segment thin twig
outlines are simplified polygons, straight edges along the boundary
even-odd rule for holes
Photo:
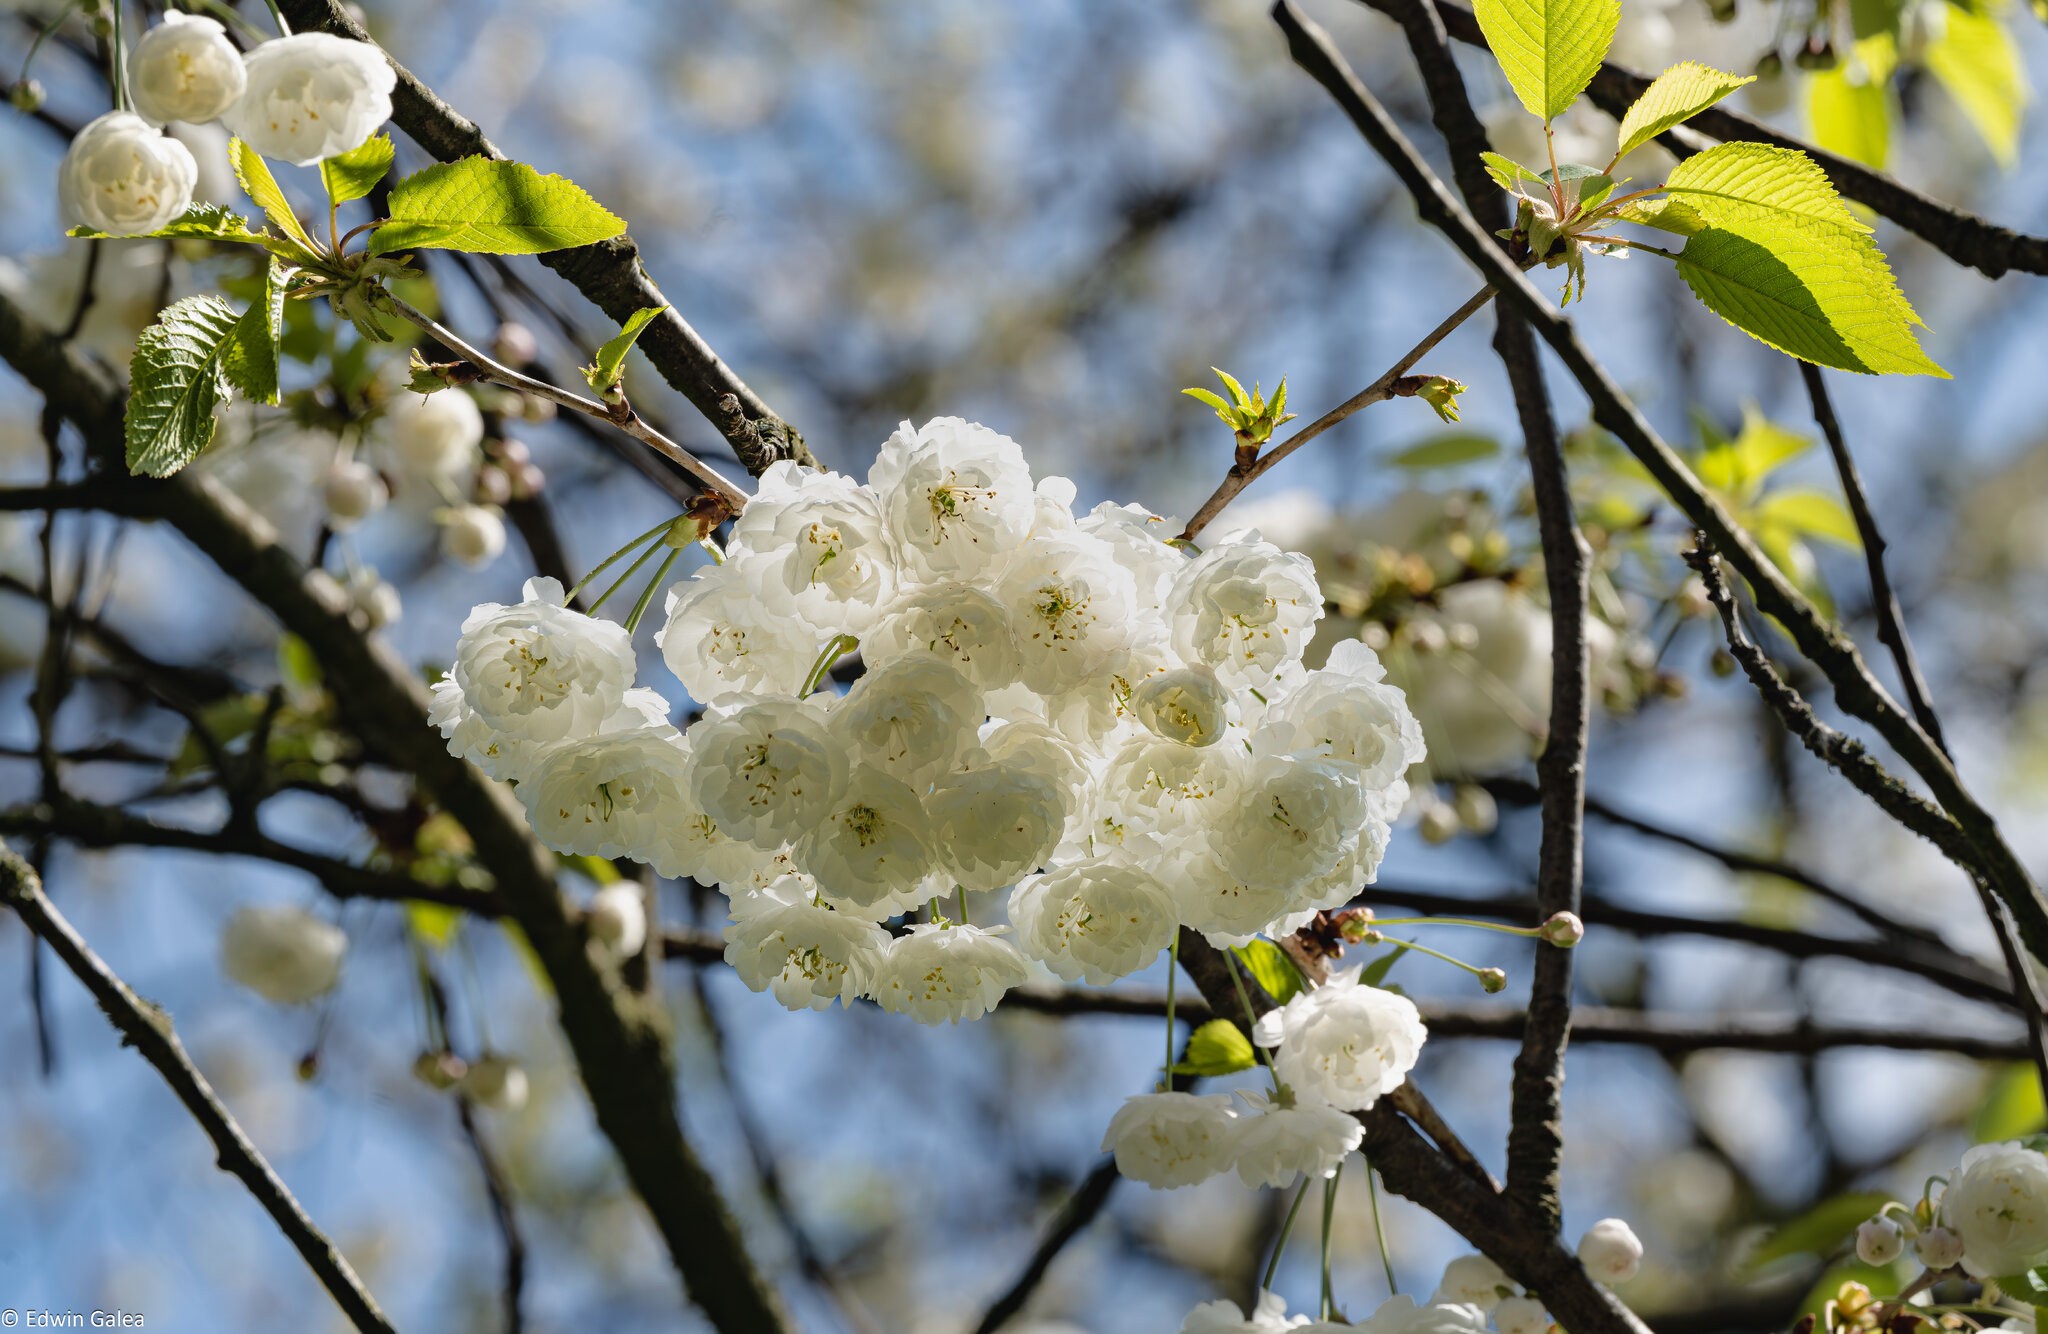
[[[678,464],[728,503],[734,514],[743,509],[749,498],[741,488],[650,425],[625,403],[615,412],[603,403],[534,378],[501,364],[420,310],[388,292],[384,298],[398,315],[425,331],[478,370],[485,379],[555,403],[609,423]]]
[[[1418,361],[1463,323],[1493,299],[1493,287],[1482,288],[1415,345],[1373,383],[1243,467],[1233,466],[1217,488],[1195,513],[1178,539],[1191,542],[1239,493],[1289,455],[1365,407],[1398,396],[1412,396],[1420,386],[1403,385],[1403,379]]]
[[[13,852],[0,846],[0,896],[84,985],[126,1040],[155,1067],[214,1144],[220,1167],[243,1181],[358,1330],[380,1334],[396,1333],[344,1256],[310,1218],[236,1122],[182,1047],[167,1013],[138,997],[91,949],[49,901],[31,867]]]
[[[1021,1272],[1008,1288],[992,1303],[976,1326],[973,1334],[993,1334],[1021,1311],[1042,1281],[1051,1264],[1068,1243],[1100,1213],[1120,1178],[1114,1158],[1104,1157],[1059,1207]]]

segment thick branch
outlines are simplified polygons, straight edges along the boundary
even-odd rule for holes
[[[770,410],[673,307],[642,267],[636,242],[623,235],[609,242],[540,255],[541,262],[560,274],[617,324],[646,307],[668,307],[644,332],[638,344],[667,381],[682,394],[719,430],[751,473],[758,475],[779,458],[815,463],[800,434]],[[403,66],[391,60],[399,79],[393,96],[393,121],[440,162],[476,155],[504,157],[476,124],[452,109]],[[281,7],[296,31],[322,30],[366,43],[373,41],[338,0],[281,0]]]
[[[215,1145],[219,1167],[242,1181],[302,1257],[358,1331],[394,1334],[394,1330],[347,1260],[307,1214],[233,1118],[184,1049],[167,1013],[139,997],[97,956],[44,895],[39,880],[26,861],[0,845],[0,896],[86,987],[128,1044],[153,1065]]]
[[[426,719],[426,692],[417,674],[382,641],[367,634],[344,591],[327,574],[308,569],[280,543],[270,526],[212,480],[187,473],[149,487],[152,508],[309,646],[324,666],[338,705],[367,747],[415,777],[470,833],[510,917],[519,924],[555,987],[559,1015],[602,1128],[652,1215],[690,1294],[722,1332],[762,1334],[786,1328],[776,1298],[744,1249],[737,1225],[681,1131],[665,1014],[592,962],[579,921],[553,879],[552,857],[536,842],[508,792],[450,754]],[[4,299],[0,299],[0,354],[81,431],[104,476],[123,470],[122,391]]]

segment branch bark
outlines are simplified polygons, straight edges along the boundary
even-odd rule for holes
[[[183,1047],[167,1013],[141,998],[99,958],[43,893],[40,880],[25,860],[0,845],[0,900],[4,900],[83,984],[124,1039],[154,1066],[216,1147],[218,1167],[241,1180],[308,1265],[357,1330],[370,1334],[395,1334],[395,1330],[343,1254],[317,1226],[240,1127]]]

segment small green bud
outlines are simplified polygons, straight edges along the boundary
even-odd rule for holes
[[[24,113],[32,113],[41,108],[46,100],[46,91],[40,81],[32,78],[23,78],[14,83],[9,89],[9,101],[15,109]]]
[[[1506,988],[1508,979],[1504,970],[1496,967],[1482,970],[1477,975],[1483,990],[1488,994],[1497,994]]]
[[[1540,927],[1541,938],[1555,947],[1567,949],[1575,947],[1585,936],[1584,922],[1575,914],[1569,911],[1560,911],[1549,917]]]
[[[1453,424],[1461,419],[1457,396],[1468,390],[1464,383],[1442,376],[1434,376],[1427,380],[1416,395],[1431,406],[1442,421]]]

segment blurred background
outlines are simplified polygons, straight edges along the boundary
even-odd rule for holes
[[[832,467],[859,475],[897,421],[950,413],[990,423],[1096,500],[1189,513],[1229,464],[1229,433],[1181,390],[1221,367],[1314,417],[1369,382],[1476,285],[1285,49],[1258,0],[379,1],[360,6],[377,38],[512,156],[573,177],[626,218],[666,296]],[[218,774],[274,697],[267,757],[295,781],[262,803],[263,831],[304,848],[433,878],[470,875],[460,844],[328,726],[318,678],[258,611],[174,535],[97,516],[0,516],[0,834],[45,856],[52,897],[122,975],[173,1013],[201,1068],[404,1329],[501,1330],[506,1244],[487,1182],[502,1185],[524,1250],[527,1329],[696,1330],[656,1237],[608,1153],[521,948],[495,925],[330,898],[302,871],[162,847],[99,851],[37,840],[34,684],[49,585],[90,613],[92,660],[53,719],[69,792],[182,828],[213,829],[227,812]],[[1633,1220],[1650,1260],[1623,1295],[1661,1331],[1777,1328],[1842,1277],[1841,1240],[1876,1201],[1912,1197],[1972,1140],[2040,1129],[2043,1109],[2016,1065],[2012,1014],[1883,960],[1940,948],[1996,980],[1997,952],[1968,881],[1788,742],[1718,655],[1720,637],[1677,557],[1689,535],[1557,381],[1557,406],[1599,568],[1587,895],[1638,918],[1594,927],[1579,955],[1579,1000],[1612,1022],[1572,1047],[1565,1103],[1567,1236],[1608,1214]],[[806,1330],[965,1334],[1022,1268],[1050,1214],[1094,1167],[1110,1111],[1155,1078],[1157,1021],[1004,1011],[963,1028],[926,1030],[872,1010],[791,1015],[718,967],[671,961],[658,981],[677,1020],[684,1118]],[[1223,519],[1315,554],[1333,607],[1319,644],[1364,633],[1413,692],[1433,753],[1371,903],[1526,896],[1536,860],[1529,757],[1547,696],[1547,628],[1513,411],[1482,316],[1418,367],[1471,385],[1456,427],[1404,399],[1362,413],[1257,484]],[[1830,378],[1958,764],[2039,876],[2048,875],[2048,288],[2024,274],[1993,283],[1880,220],[1877,233],[1952,380]],[[169,1331],[341,1329],[341,1318],[150,1071],[10,918],[0,919],[0,1305],[136,1311]],[[512,599],[536,568],[580,572],[675,504],[601,435],[488,391],[477,495],[506,504],[517,533],[482,570],[443,559],[420,487],[346,535],[328,531],[319,486],[338,447],[371,451],[405,362],[304,303],[292,311],[296,377],[285,409],[237,408],[205,466],[376,605],[392,643],[425,671],[445,664],[471,603]],[[1625,0],[1617,60],[1651,72],[1682,58],[1766,74],[1735,105],[2008,227],[2048,232],[2048,141],[2024,93],[2048,72],[2048,31],[2026,6]],[[1793,574],[1847,618],[1876,664],[1862,560],[1795,366],[1704,312],[1658,257],[1594,261],[1579,323],[1596,352]],[[0,289],[117,366],[165,297],[250,283],[244,261],[156,242],[67,242],[52,188],[68,134],[109,106],[86,4],[0,2],[0,79],[32,63],[41,105],[0,115]],[[1224,1179],[1171,1195],[1120,1184],[1010,1328],[1052,1334],[1171,1330],[1194,1302],[1253,1289],[1286,1200]],[[434,258],[422,291],[452,327],[565,379],[613,327],[537,263]],[[220,926],[255,902],[304,905],[349,933],[342,986],[314,1007],[279,1008],[223,979]],[[1512,1043],[1439,1034],[1417,1076],[1454,1124],[1499,1169]],[[531,1096],[472,1119],[413,1073],[430,1033],[421,970],[441,984],[457,1049],[516,1057]],[[1405,958],[1391,977],[1422,1001],[1498,1015],[1525,993],[1528,951],[1508,938],[1429,928],[1420,938],[1512,977],[1495,999],[1458,971]],[[1399,32],[1350,0],[1309,6],[1441,163]],[[1386,1295],[1363,1173],[1350,1173],[1340,1196],[1337,1292],[1356,1315]],[[1382,1220],[1403,1289],[1426,1291],[1461,1245],[1426,1213],[1395,1199]],[[49,468],[34,394],[0,372],[0,484],[37,484]],[[628,377],[635,405],[709,458],[717,436],[637,358]],[[1503,152],[1540,158],[1498,72],[1465,51],[1467,77]],[[1845,1025],[1933,1036],[1933,1050],[1766,1051]],[[218,127],[195,127],[203,197],[242,206]],[[723,900],[664,884],[664,923],[716,931]],[[1575,110],[1559,154],[1606,161],[1613,124]],[[1315,1247],[1297,1237],[1278,1286],[1310,1292]],[[286,189],[310,208],[318,180],[286,171]],[[1164,963],[1126,986],[1156,994]],[[400,136],[401,171],[428,160]]]

